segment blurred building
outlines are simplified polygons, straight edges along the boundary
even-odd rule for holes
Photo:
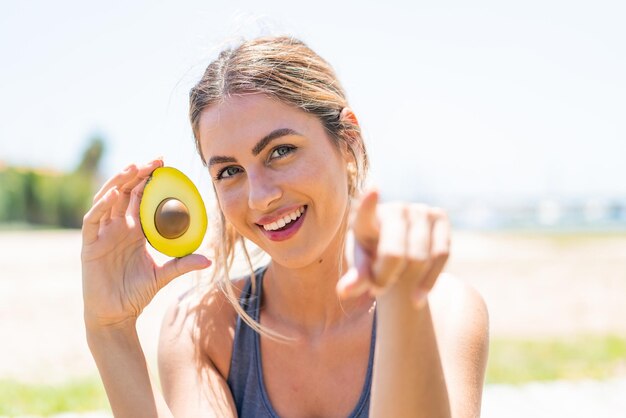
[[[504,202],[488,200],[469,200],[443,205],[448,211],[455,228],[492,230],[503,229],[534,229],[560,231],[626,231],[626,198],[598,198],[594,197],[573,199],[557,198],[546,198]]]

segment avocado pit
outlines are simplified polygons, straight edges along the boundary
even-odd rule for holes
[[[166,198],[158,205],[154,216],[155,226],[159,234],[165,238],[170,239],[174,239],[183,235],[188,229],[191,223],[189,210],[185,204],[179,200],[174,198]]]

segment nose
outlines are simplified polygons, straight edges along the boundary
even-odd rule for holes
[[[271,207],[272,203],[280,199],[282,195],[282,190],[272,176],[265,174],[248,172],[248,204],[251,209],[260,211],[264,211]]]

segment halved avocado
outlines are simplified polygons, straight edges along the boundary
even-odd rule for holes
[[[154,170],[144,189],[139,212],[142,229],[147,240],[155,249],[164,254],[173,257],[181,257],[193,253],[201,244],[207,229],[207,215],[204,203],[196,187],[190,179],[180,171],[172,167],[161,167]]]

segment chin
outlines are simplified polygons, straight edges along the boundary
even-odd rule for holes
[[[275,250],[270,252],[266,251],[266,252],[270,257],[273,263],[289,269],[299,269],[307,267],[317,262],[322,256],[315,256],[310,249],[307,249],[306,253],[293,251],[279,251]]]
[[[330,242],[322,242],[312,243],[310,239],[302,244],[298,245],[294,242],[280,248],[269,246],[265,248],[261,247],[271,258],[272,262],[289,269],[300,269],[312,266],[320,266],[321,260],[333,262],[334,258],[341,252],[338,248],[337,244],[332,238]]]

